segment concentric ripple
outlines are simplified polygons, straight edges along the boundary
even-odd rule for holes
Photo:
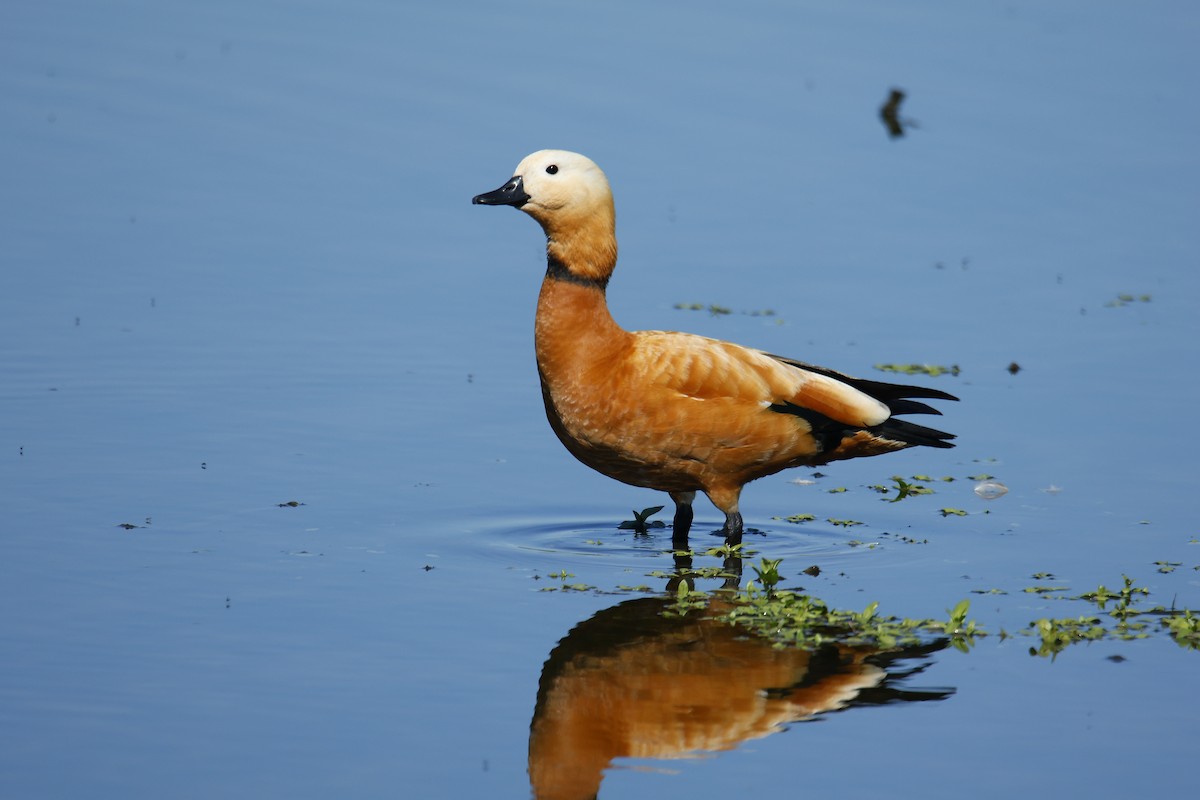
[[[567,518],[493,517],[472,527],[472,541],[485,547],[490,557],[512,563],[518,568],[545,572],[564,570],[581,574],[585,571],[592,583],[629,583],[629,573],[639,576],[655,571],[668,572],[678,567],[669,527],[654,527],[643,533],[618,528],[619,519]],[[830,527],[807,526],[803,529],[775,521],[771,526],[748,526],[743,541],[743,558],[746,564],[756,563],[760,557],[784,560],[794,571],[816,565],[823,569],[839,568],[865,551],[847,546],[849,537]],[[694,568],[721,566],[725,554],[710,551],[724,544],[717,522],[698,521],[693,528],[690,539]],[[609,572],[609,581],[601,578]]]

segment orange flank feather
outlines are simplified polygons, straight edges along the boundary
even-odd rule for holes
[[[513,178],[500,189],[473,198],[476,204],[513,205],[535,217],[547,234],[548,267],[537,304],[535,347],[548,420],[563,444],[580,461],[606,475],[627,483],[669,492],[676,503],[674,530],[676,544],[686,543],[695,492],[703,491],[726,516],[726,539],[739,542],[743,526],[737,502],[744,484],[787,468],[884,453],[916,445],[950,448],[953,435],[895,418],[897,414],[938,414],[937,410],[913,398],[954,400],[953,396],[937,390],[860,379],[738,345],[684,333],[624,330],[612,319],[604,291],[616,263],[615,217],[608,182],[597,166],[585,157],[564,151],[538,151],[521,162]]]

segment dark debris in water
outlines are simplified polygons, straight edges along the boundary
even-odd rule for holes
[[[660,505],[646,508],[641,511],[633,510],[634,519],[622,521],[617,527],[624,530],[632,530],[636,533],[641,534],[646,534],[650,528],[661,528],[665,527],[665,523],[659,520],[650,521],[649,518],[663,509],[665,507]]]
[[[728,307],[716,304],[688,303],[675,303],[673,307],[678,310],[702,311],[706,310],[713,316],[726,316],[734,313],[732,309]],[[741,314],[748,316],[758,317],[765,316],[775,316],[776,312],[771,309],[755,309],[757,310],[742,311]]]
[[[887,99],[879,110],[879,115],[891,139],[903,138],[907,129],[915,129],[919,127],[915,120],[900,117],[900,107],[906,96],[906,94],[901,88],[892,88]]]

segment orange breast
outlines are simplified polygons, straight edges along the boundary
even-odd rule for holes
[[[737,486],[796,464],[817,463],[822,455],[805,419],[771,410],[773,404],[796,401],[853,425],[883,421],[887,408],[870,397],[823,376],[805,374],[757,351],[686,334],[655,332],[627,333],[612,321],[599,291],[548,280],[539,304],[537,350],[548,419],[565,446],[580,460],[608,476],[631,484],[669,491],[688,491]]]

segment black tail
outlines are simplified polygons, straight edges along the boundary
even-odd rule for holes
[[[916,446],[925,446],[939,448],[951,448],[955,446],[950,440],[955,439],[955,435],[925,426],[894,418],[890,418],[883,423],[866,429],[870,432],[883,438]]]
[[[771,357],[797,368],[825,376],[846,384],[878,400],[887,406],[892,416],[881,424],[864,429],[872,434],[909,445],[952,449],[955,435],[896,418],[897,415],[914,414],[941,415],[939,410],[914,398],[955,401],[960,398],[940,390],[910,385],[896,384],[853,377],[826,368],[787,358],[772,355]],[[783,413],[789,413],[805,418],[811,425],[815,436],[833,448],[849,432],[844,425],[816,412],[786,403],[772,408]]]

